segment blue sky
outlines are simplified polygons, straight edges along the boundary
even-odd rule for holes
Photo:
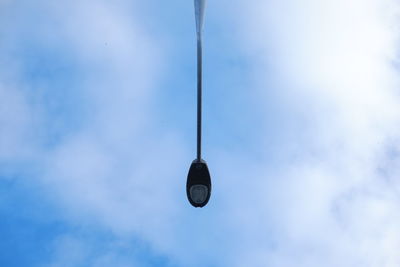
[[[0,4],[0,253],[0,266],[178,266],[359,267],[396,267],[400,265],[398,250],[400,246],[400,168],[400,108],[398,68],[399,16],[400,6],[396,0],[288,0],[208,1],[205,21],[204,42],[204,158],[208,163],[213,178],[213,194],[207,208],[192,209],[185,196],[186,173],[195,155],[196,39],[193,1],[96,1],[2,0]]]

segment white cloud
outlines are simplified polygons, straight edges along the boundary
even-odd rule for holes
[[[134,19],[130,18],[131,14],[126,11],[130,9],[129,4],[115,5],[104,2],[95,1],[79,5],[75,4],[61,7],[58,11],[61,28],[65,33],[64,37],[82,65],[85,73],[83,92],[89,112],[84,126],[63,140],[48,156],[44,181],[48,187],[53,189],[55,198],[61,200],[71,215],[91,221],[92,216],[101,225],[108,227],[119,234],[141,233],[150,231],[144,225],[162,227],[153,213],[157,213],[160,218],[171,218],[174,213],[173,208],[165,209],[165,205],[171,207],[176,200],[170,197],[178,181],[174,176],[176,160],[180,160],[184,151],[174,133],[167,129],[162,133],[154,124],[156,114],[151,109],[153,96],[160,80],[163,63],[162,48],[156,46],[157,40],[143,31]],[[175,158],[175,162],[163,161],[163,155],[169,155]],[[160,179],[171,180],[164,184]]]
[[[106,241],[99,239],[90,240],[94,237],[85,237],[78,235],[60,235],[54,242],[52,251],[49,261],[41,266],[45,267],[56,266],[91,266],[102,267],[113,266],[120,267],[149,266],[148,264],[142,263],[135,260],[135,254],[138,254],[139,249],[132,249],[127,242],[111,240]],[[92,245],[97,242],[101,242],[102,244]]]
[[[0,159],[5,160],[14,159],[28,153],[30,144],[32,144],[25,138],[27,137],[26,132],[28,131],[32,118],[29,113],[30,113],[26,100],[23,94],[11,85],[1,84],[0,87],[0,129],[1,133],[0,142]]]
[[[262,1],[230,2],[227,12],[234,16],[242,40],[236,50],[242,52],[255,71],[248,86],[259,90],[248,90],[259,99],[254,105],[262,106],[264,120],[257,131],[265,131],[265,139],[260,141],[261,157],[250,154],[236,155],[214,148],[209,160],[212,173],[215,178],[212,203],[204,210],[192,210],[186,202],[184,188],[189,155],[175,129],[155,126],[161,115],[153,111],[156,97],[166,68],[162,41],[145,30],[137,20],[139,9],[128,2],[87,1],[52,4],[42,1],[39,10],[46,10],[51,23],[40,23],[39,39],[44,47],[63,46],[58,51],[66,51],[81,73],[76,107],[84,107],[79,126],[66,134],[55,145],[45,149],[32,145],[44,170],[40,180],[72,224],[105,227],[123,240],[139,236],[157,252],[167,255],[183,266],[335,266],[392,267],[400,264],[396,249],[400,244],[398,197],[400,185],[396,180],[399,173],[398,141],[399,103],[397,88],[399,83],[395,66],[397,53],[398,5],[395,1],[362,0],[344,1]],[[56,123],[47,109],[26,103],[34,93],[27,93],[17,86],[0,87],[1,125],[6,134],[1,136],[1,159],[17,158],[42,134],[35,131],[32,139],[25,139],[29,128]],[[55,248],[54,263],[75,265],[87,260],[91,244],[68,237],[61,237],[60,245]],[[98,260],[98,266],[128,264],[113,251]],[[66,249],[72,253],[70,258],[61,257]],[[28,79],[21,74],[16,79]]]
[[[398,266],[400,259],[394,252],[400,243],[400,231],[394,226],[399,224],[399,183],[396,179],[399,169],[398,165],[385,163],[398,160],[397,153],[389,155],[387,150],[398,151],[399,100],[397,71],[396,66],[398,50],[398,4],[394,1],[294,1],[249,1],[241,11],[242,15],[237,23],[241,28],[243,48],[258,63],[255,68],[254,85],[259,87],[260,105],[264,102],[267,115],[265,139],[272,138],[276,144],[263,146],[267,158],[277,158],[266,162],[251,174],[255,177],[252,182],[257,206],[246,212],[243,219],[257,232],[263,227],[270,234],[270,239],[248,240],[255,253],[245,256],[238,266],[248,265],[257,266]],[[276,137],[270,134],[274,128],[286,131]],[[273,69],[274,75],[266,73],[266,69]],[[284,110],[276,107],[277,100]],[[241,206],[250,207],[251,203],[246,203]]]
[[[139,236],[161,251],[168,251],[169,241],[173,234],[169,222],[165,227],[165,222],[173,221],[177,213],[177,199],[185,199],[183,187],[186,173],[180,173],[178,166],[190,164],[177,133],[166,127],[162,129],[156,127],[155,94],[163,77],[164,60],[162,42],[142,29],[134,14],[139,12],[127,1],[109,3],[105,1],[67,2],[52,3],[41,1],[31,8],[16,4],[10,7],[10,13],[26,14],[26,21],[15,20],[14,33],[2,46],[3,51],[13,51],[10,47],[20,45],[28,35],[28,41],[37,46],[34,57],[55,51],[66,54],[53,55],[52,64],[66,56],[74,65],[73,76],[67,72],[57,84],[68,78],[78,79],[78,88],[63,88],[61,89],[78,91],[73,100],[77,110],[85,112],[78,117],[78,127],[61,135],[55,143],[47,147],[35,147],[32,158],[39,163],[40,174],[36,182],[40,183],[48,189],[48,194],[65,213],[65,219],[74,225],[87,224],[106,228],[125,240]],[[45,132],[58,122],[59,117],[46,108],[48,101],[68,101],[64,99],[50,99],[34,95],[47,90],[50,97],[57,94],[53,91],[61,88],[50,81],[52,72],[42,84],[35,83],[23,72],[26,62],[24,58],[11,53],[6,59],[11,62],[14,58],[20,65],[13,70],[12,80],[19,84],[27,83],[27,89],[7,87],[1,87],[2,103],[1,125],[5,130],[0,143],[8,150],[1,151],[2,160],[12,160],[13,152],[17,159],[21,158],[25,141],[30,145],[33,140],[26,140],[26,134],[32,127],[45,126],[41,131],[33,131],[34,141],[42,137],[41,132]],[[56,264],[67,266],[79,265],[87,255],[82,249],[94,244],[79,245],[82,242],[67,239],[57,250],[76,252],[70,257],[56,257]],[[99,260],[98,266],[104,266],[105,262],[112,262],[115,257],[111,255]],[[30,116],[41,118],[40,123],[35,123]],[[74,107],[69,108],[70,116],[74,116]],[[39,19],[37,11],[45,12]],[[8,69],[4,62],[1,69]],[[13,22],[16,16],[8,19]],[[9,29],[1,28],[4,33]],[[181,196],[175,193],[182,192]]]

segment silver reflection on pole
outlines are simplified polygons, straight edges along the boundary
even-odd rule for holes
[[[195,0],[195,12],[196,24],[197,38],[201,40],[201,38],[204,22],[204,14],[206,2],[206,0]]]

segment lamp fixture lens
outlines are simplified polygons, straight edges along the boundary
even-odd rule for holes
[[[208,190],[207,186],[199,184],[198,185],[194,185],[190,187],[190,196],[194,203],[199,204],[203,203],[206,201],[208,194]]]

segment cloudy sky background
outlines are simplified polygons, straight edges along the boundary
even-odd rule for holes
[[[195,155],[195,33],[193,1],[184,0],[172,1],[98,1],[0,0],[0,266],[205,266],[338,267],[398,267],[400,263],[400,94],[399,63],[400,3],[395,0],[287,0],[209,1],[207,6],[204,39],[204,157],[207,161],[213,178],[213,196],[205,209],[193,209],[186,200],[185,189],[187,171]]]

